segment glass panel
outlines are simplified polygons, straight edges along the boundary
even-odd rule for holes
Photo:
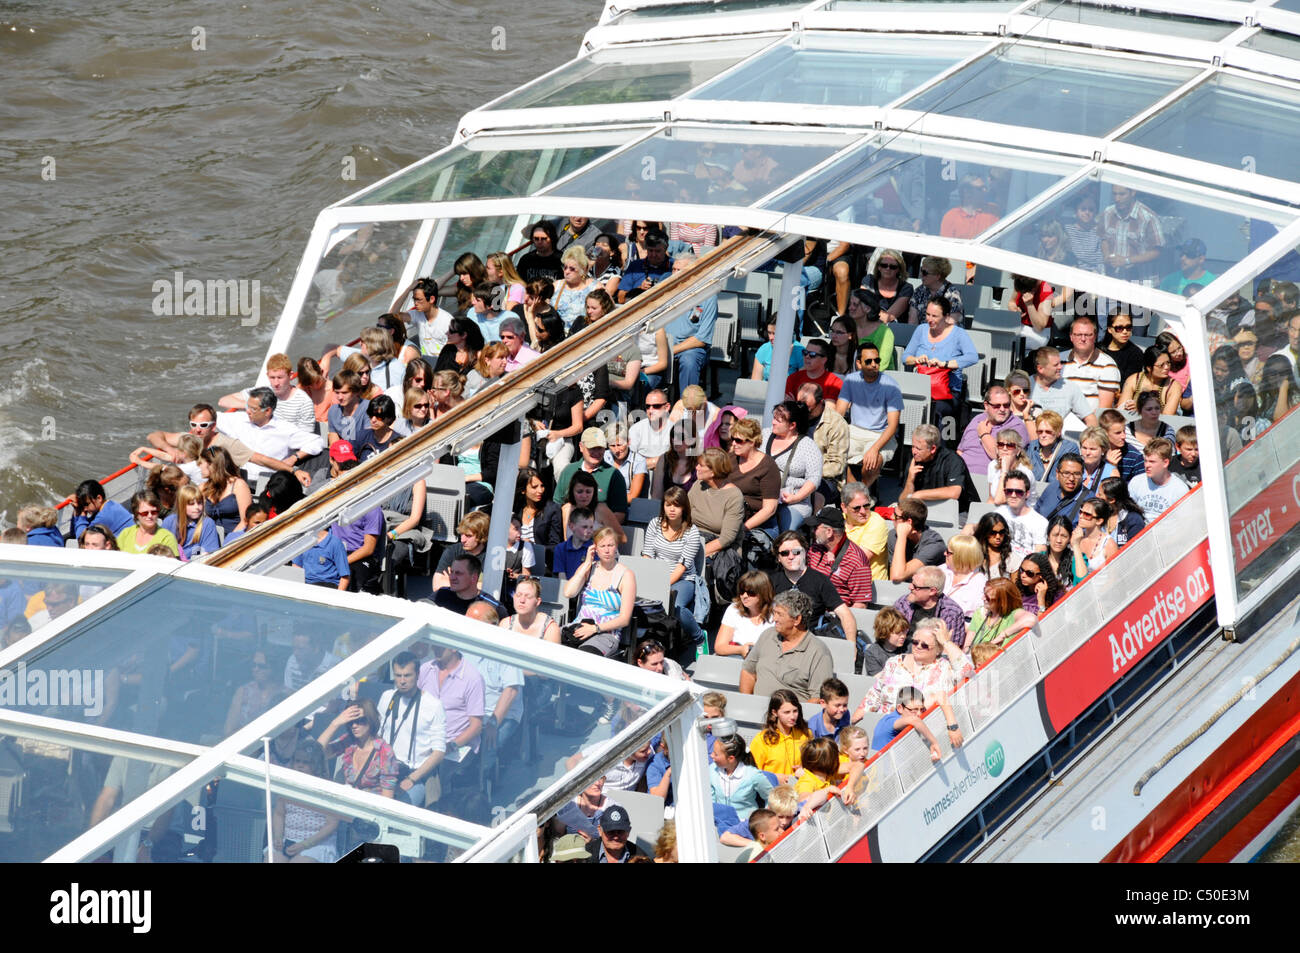
[[[992,245],[1027,255],[1041,255],[1041,237],[1048,232],[1066,235],[1065,262],[1095,271],[1190,297],[1229,267],[1241,261],[1260,241],[1253,236],[1262,228],[1273,229],[1267,221],[1252,218],[1244,205],[1237,211],[1229,200],[1220,206],[1128,180],[1108,172],[1099,183],[1091,180],[1078,184],[1048,208],[1039,209],[994,239]],[[1148,320],[1134,314],[1139,333]],[[1186,260],[1180,253],[1185,250],[1198,252]]]
[[[1228,36],[1238,25],[1194,17],[1176,16],[1126,7],[1095,6],[1086,4],[1066,3],[1056,0],[1037,4],[1025,11],[1025,15],[1064,22],[1142,32],[1157,32],[1162,35],[1172,35],[1201,40],[1216,40]]]
[[[1300,172],[1294,160],[1294,144],[1300,136],[1300,94],[1278,86],[1222,75],[1202,85],[1123,137],[1122,141],[1233,168],[1300,182]]]
[[[545,135],[477,138],[412,166],[397,177],[364,193],[349,204],[364,205],[502,198],[529,195],[583,166],[607,154],[616,146],[631,139],[634,133],[621,131],[577,136],[558,135],[552,132]]]
[[[40,714],[48,713],[51,701],[60,717],[189,742],[215,743],[307,681],[308,676],[333,664],[393,624],[389,617],[182,579],[162,578],[144,584],[24,658],[26,680],[48,672],[49,700],[28,695],[12,707]],[[55,694],[59,692],[72,691],[81,683],[96,696],[92,704]],[[0,678],[22,674],[16,667],[0,672]],[[238,690],[241,704],[231,705]],[[267,664],[254,670],[254,660]]]
[[[933,145],[904,146],[892,143],[887,149],[871,143],[842,157],[813,178],[778,196],[765,207],[815,217],[969,239],[993,226],[1002,216],[1053,185],[1072,170],[1071,164],[1060,163],[1054,168],[1014,168],[998,162],[976,161],[968,150],[962,159]]]
[[[640,102],[671,99],[708,80],[772,41],[752,38],[742,41],[623,47],[600,50],[585,59],[575,61],[560,72],[534,86],[507,97],[491,108],[512,109]]]
[[[1241,44],[1242,47],[1292,59],[1300,59],[1300,38],[1291,35],[1269,30],[1263,30]]]
[[[127,570],[94,568],[9,562],[0,562],[0,649],[7,648],[127,575]],[[49,552],[62,558],[62,552],[51,548]],[[0,707],[5,706],[4,696],[0,692]]]
[[[289,353],[295,356],[308,355],[318,358],[330,347],[355,340],[363,328],[374,325],[376,316],[387,311],[398,291],[397,282],[413,249],[421,223],[416,220],[372,224],[339,226],[332,234],[330,244],[313,277]]]
[[[848,106],[879,106],[895,100],[977,50],[981,42],[952,40],[937,48],[933,39],[844,39],[820,37],[809,41],[799,50],[786,45],[766,53],[736,71],[692,93],[688,98],[753,102],[783,102]]]
[[[1019,5],[1018,0],[834,0],[826,9],[841,12],[868,13],[872,12],[907,13],[990,13],[1010,10]]]
[[[808,6],[808,2],[791,2],[787,0],[713,0],[713,2],[692,2],[654,5],[628,11],[617,18],[616,22],[621,25],[640,19],[700,16],[719,16],[796,11]]]
[[[659,134],[558,186],[555,195],[745,206],[838,151],[852,141],[848,136],[803,133],[790,135],[754,129],[715,128],[709,129],[681,128]]]
[[[946,115],[1089,136],[1103,136],[1195,75],[1190,68],[1118,60],[1101,54],[1083,54],[1013,45],[983,58],[903,104],[903,108]]]
[[[0,863],[38,863],[158,783],[175,770],[172,766],[131,757],[116,756],[67,742],[56,742],[23,734],[21,729],[0,725]]]
[[[467,644],[452,630],[430,629],[392,652],[359,679],[343,678],[330,691],[307,701],[277,729],[273,756],[286,761],[300,739],[338,738],[332,755],[342,754],[356,729],[341,719],[354,698],[369,706],[380,723],[380,736],[390,744],[398,759],[415,768],[423,764],[436,747],[433,740],[441,731],[448,752],[437,770],[441,795],[431,808],[479,825],[495,823],[570,771],[567,760],[604,742],[658,701],[660,697],[611,691],[576,668],[584,657],[575,652],[565,664],[574,668],[537,673],[517,654],[510,656],[507,643],[489,658],[468,652],[456,659],[450,647]],[[427,734],[411,736],[405,700],[386,694],[395,688],[393,675],[414,666],[418,674],[417,688],[440,694],[445,714],[440,723],[437,708],[427,695],[420,695],[420,711],[409,716],[425,727]],[[457,746],[450,739],[464,736],[472,718],[494,711],[508,688],[516,699],[506,707],[500,724]],[[344,762],[332,760],[324,776],[342,780]],[[482,679],[483,695],[479,702],[463,688],[479,684],[474,672]],[[403,667],[390,664],[403,653],[412,653]],[[243,753],[261,758],[259,744]],[[425,799],[435,796],[426,788]]]
[[[1300,386],[1295,366],[1300,346],[1300,251],[1297,247],[1266,268],[1206,316],[1220,434],[1228,462],[1225,477],[1233,556],[1239,596],[1274,585],[1281,580],[1269,578],[1300,546],[1300,508],[1294,504],[1294,482],[1300,470]],[[1252,243],[1259,244],[1276,234],[1269,227],[1254,229]]]
[[[1300,13],[1300,0],[1276,0],[1272,5],[1273,8],[1297,13]]]

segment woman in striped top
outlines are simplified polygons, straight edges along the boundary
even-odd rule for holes
[[[702,547],[702,540],[698,529],[693,525],[687,491],[673,485],[663,493],[660,516],[651,521],[647,528],[641,556],[674,563],[669,579],[675,596],[675,614],[684,633],[697,645],[702,643],[705,635],[700,620],[707,619],[709,610],[708,593],[697,573],[697,567]]]

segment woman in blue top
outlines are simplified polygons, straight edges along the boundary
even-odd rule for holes
[[[221,545],[214,519],[205,516],[205,506],[201,488],[193,484],[186,484],[177,491],[177,510],[162,521],[162,526],[175,536],[181,548],[181,558],[186,561],[205,554],[215,552]]]
[[[904,365],[920,372],[930,372],[934,369],[948,369],[947,377],[932,375],[932,422],[938,425],[947,417],[956,418],[964,383],[963,369],[979,362],[979,354],[968,334],[951,319],[951,304],[945,296],[931,298],[926,307],[927,333],[914,333],[904,353]]]
[[[752,759],[742,738],[736,735],[716,739],[713,744],[712,755],[713,765],[710,770],[710,780],[713,802],[733,807],[743,822],[758,806],[758,799],[767,800],[773,787],[766,774],[752,765]]]

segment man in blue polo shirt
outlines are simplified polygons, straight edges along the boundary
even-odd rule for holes
[[[128,510],[116,501],[106,500],[106,493],[102,485],[94,480],[86,480],[77,486],[73,511],[72,538],[79,538],[82,532],[91,525],[100,524],[116,535],[134,523],[134,519]]]
[[[846,376],[836,402],[836,411],[849,422],[848,467],[861,472],[861,483],[869,487],[876,479],[882,466],[892,458],[896,448],[896,436],[903,407],[901,389],[893,379],[881,372],[881,356],[877,345],[864,341],[858,345],[857,357],[858,370]]]
[[[714,295],[693,307],[665,327],[669,345],[677,363],[677,382],[681,391],[693,384],[700,384],[709,359],[718,312],[718,300]],[[689,270],[698,260],[693,254],[687,253],[677,257],[672,264],[672,274]]]
[[[310,585],[348,590],[350,578],[350,568],[348,562],[348,554],[341,541],[327,530],[321,530],[318,534],[316,544],[292,560],[290,564],[304,568],[304,582]]]

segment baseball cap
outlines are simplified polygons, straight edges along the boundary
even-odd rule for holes
[[[594,448],[607,448],[608,443],[604,433],[600,428],[594,427],[588,427],[582,434],[580,443],[583,447]]]
[[[557,839],[552,847],[551,860],[557,863],[573,861],[585,861],[590,857],[586,841],[579,834],[568,834]]]
[[[838,530],[845,530],[845,522],[843,514],[838,506],[829,505],[821,508],[808,522],[813,526],[826,525]]]
[[[338,463],[358,460],[351,442],[344,440],[337,440],[330,448],[330,458]]]
[[[600,829],[607,833],[620,832],[630,832],[631,828],[630,819],[625,809],[618,805],[612,805],[603,812],[599,823]]]
[[[1204,241],[1198,238],[1193,238],[1184,242],[1180,249],[1182,255],[1193,258],[1204,256],[1208,253]]]

